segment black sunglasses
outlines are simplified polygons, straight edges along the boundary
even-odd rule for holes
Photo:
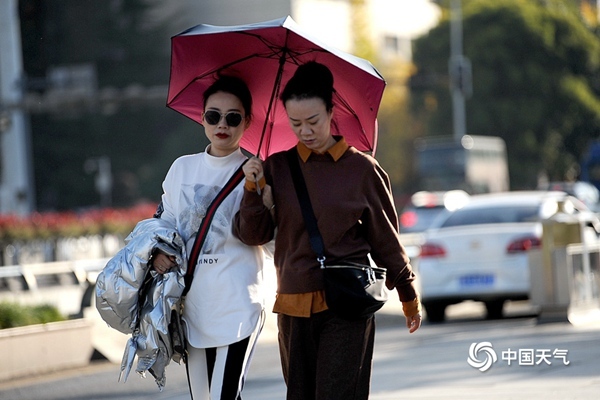
[[[209,110],[204,113],[204,118],[206,122],[210,125],[217,125],[220,121],[223,116],[226,122],[229,127],[235,127],[239,126],[243,119],[241,113],[233,111],[223,114],[217,111],[213,110]]]

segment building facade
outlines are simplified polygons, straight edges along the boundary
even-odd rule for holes
[[[174,30],[174,34],[201,23],[216,25],[237,25],[265,21],[284,17],[289,15],[304,29],[325,42],[346,52],[357,54],[357,42],[366,41],[372,46],[371,50],[385,61],[397,58],[403,61],[411,61],[411,41],[426,32],[438,23],[441,13],[438,5],[429,0],[202,0],[173,0],[158,6],[157,13],[164,18],[169,18]]]

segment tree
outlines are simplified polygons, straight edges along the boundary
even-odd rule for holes
[[[535,188],[539,174],[547,174],[549,179],[563,180],[579,159],[590,139],[598,137],[600,132],[600,38],[580,15],[572,1],[560,0],[533,1],[529,0],[473,0],[463,2],[464,53],[472,61],[473,77],[473,96],[467,103],[467,133],[501,136],[507,144],[511,182],[513,189]],[[449,25],[447,19],[426,36],[415,42],[414,62],[418,71],[413,80],[411,108],[416,119],[423,122],[422,135],[451,134],[451,105],[448,87],[447,69],[449,53]]]
[[[382,64],[380,71],[386,79],[387,84],[378,114],[378,142],[376,152],[376,158],[389,175],[397,204],[400,209],[408,201],[409,195],[418,189],[414,177],[416,176],[413,144],[415,139],[414,131],[409,125],[411,121],[407,108],[409,95],[406,83],[411,72],[411,64],[398,61],[394,63]]]
[[[406,193],[412,193],[414,186],[414,181],[410,178],[414,175],[413,170],[412,145],[414,137],[410,135],[410,130],[402,129],[402,127],[406,127],[409,120],[406,107],[408,95],[406,83],[410,75],[411,67],[410,63],[395,59],[389,60],[379,57],[370,36],[370,30],[367,4],[365,0],[351,0],[351,21],[353,28],[354,47],[352,53],[370,61],[375,64],[386,80],[386,88],[380,106],[378,116],[378,137],[375,157],[389,175],[398,206],[402,206],[407,200]]]

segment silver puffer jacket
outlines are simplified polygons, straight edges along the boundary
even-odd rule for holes
[[[140,221],[126,239],[126,246],[117,253],[107,264],[98,276],[96,286],[96,306],[102,318],[111,327],[123,333],[132,335],[127,343],[121,366],[120,379],[126,381],[136,356],[138,357],[137,372],[144,376],[147,370],[152,374],[160,390],[164,388],[166,381],[165,370],[172,357],[171,341],[168,326],[171,319],[171,311],[176,309],[185,285],[184,278],[187,266],[187,255],[182,238],[173,227],[158,217]],[[178,266],[162,276],[147,266],[152,254],[156,248],[176,257]]]

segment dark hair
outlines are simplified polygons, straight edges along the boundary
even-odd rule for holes
[[[243,80],[237,77],[223,75],[217,78],[217,80],[210,86],[206,89],[203,95],[203,105],[205,109],[208,98],[212,95],[218,92],[223,92],[231,94],[239,98],[241,102],[247,117],[251,119],[252,113],[252,97],[249,88]]]
[[[329,68],[324,65],[314,61],[311,61],[299,66],[292,77],[287,83],[280,96],[280,98],[284,104],[291,99],[302,99],[319,98],[324,101],[327,111],[331,111],[333,107],[333,76]]]

